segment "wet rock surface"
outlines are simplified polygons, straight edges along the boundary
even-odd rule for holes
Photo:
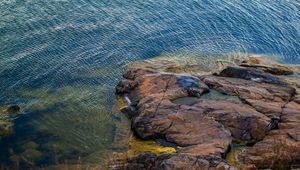
[[[242,169],[251,169],[266,168],[289,167],[300,161],[300,97],[296,95],[296,90],[283,79],[276,75],[288,75],[294,72],[284,67],[259,66],[257,62],[255,67],[245,63],[240,66],[228,66],[217,74],[197,77],[189,74],[168,73],[149,68],[131,68],[123,74],[123,79],[116,88],[117,95],[123,97],[127,104],[125,112],[130,112],[131,127],[137,137],[146,140],[151,139],[169,142],[176,146],[176,152],[160,154],[148,153],[140,153],[127,159],[124,169],[237,169],[236,165],[229,165],[225,159],[226,155],[230,150],[233,140],[237,140],[251,146],[238,156],[243,160]],[[217,98],[204,98],[205,94],[209,94],[216,91],[222,95],[235,96],[239,98],[241,102]],[[186,103],[179,100],[189,99]],[[280,152],[283,146],[284,153]]]

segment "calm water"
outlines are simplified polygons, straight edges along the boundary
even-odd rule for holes
[[[291,63],[300,63],[300,1],[296,0],[202,0],[194,1],[162,0],[158,1],[106,0],[0,0],[0,105],[16,103],[22,107],[20,115],[0,115],[1,120],[13,123],[13,134],[0,138],[0,164],[5,167],[16,168],[26,168],[36,166],[50,166],[56,164],[100,164],[106,160],[108,154],[114,151],[123,149],[118,143],[124,133],[122,123],[127,120],[116,110],[114,95],[114,87],[118,81],[122,72],[130,62],[153,57],[165,53],[173,53],[182,52],[194,54],[209,53],[217,54],[231,52],[242,52],[273,55],[280,57],[282,62]]]

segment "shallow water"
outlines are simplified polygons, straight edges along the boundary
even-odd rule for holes
[[[122,148],[113,146],[122,134],[119,129],[119,124],[127,120],[116,110],[113,89],[127,65],[133,61],[151,58],[163,53],[195,55],[207,53],[216,55],[231,52],[238,52],[264,54],[278,56],[283,63],[300,63],[300,2],[296,0],[276,1],[266,1],[254,0],[250,1],[228,0],[171,1],[167,0],[155,1],[138,1],[118,0],[114,1],[80,0],[53,0],[49,1],[35,0],[1,0],[0,8],[0,105],[16,103],[21,105],[21,114],[10,116],[1,116],[1,119],[10,119],[13,123],[13,134],[0,138],[0,161],[3,166],[17,167],[50,166],[54,164],[99,164],[105,160],[107,154]],[[180,55],[184,60],[186,55]],[[30,142],[36,144],[33,148]]]

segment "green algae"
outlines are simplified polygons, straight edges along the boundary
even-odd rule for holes
[[[27,160],[33,160],[31,161],[37,160],[42,158],[42,153],[36,149],[30,148],[32,149],[27,149],[19,155],[22,155],[20,156],[26,159]]]
[[[126,102],[122,96],[118,95],[117,94],[116,99],[117,103],[119,108],[121,109],[125,107],[126,107]]]
[[[3,136],[11,134],[13,132],[12,127],[13,125],[10,121],[6,120],[0,120],[0,137]]]
[[[246,145],[243,141],[235,140],[234,140],[231,145],[231,151],[226,154],[226,158],[225,158],[228,164],[232,165],[238,168],[238,169],[241,168],[243,162],[242,161],[239,156],[242,153],[247,149]]]
[[[233,149],[227,154],[226,159],[227,163],[234,166],[238,168],[240,168],[242,163],[240,161],[238,157],[238,155],[242,153],[242,150],[238,148],[234,148],[236,149]]]
[[[44,156],[41,151],[38,150],[39,145],[32,141],[30,141],[22,145],[22,151],[19,153],[15,153],[12,149],[11,151],[11,155],[9,156],[9,160],[16,166],[15,169],[19,169],[18,166],[20,163],[25,164],[32,166],[35,165],[35,162],[40,160],[44,158],[45,154]]]
[[[27,149],[35,149],[39,147],[39,145],[33,141],[30,141],[22,145],[22,149],[26,150]]]
[[[68,156],[75,152],[85,154],[81,158],[82,163],[96,163],[103,162],[107,157],[107,152],[112,149],[115,139],[117,125],[117,121],[113,119],[113,115],[118,116],[119,112],[113,100],[113,87],[108,86],[90,85],[80,85],[76,86],[66,86],[54,89],[47,89],[43,88],[39,89],[19,89],[17,95],[20,96],[28,101],[24,106],[23,110],[27,113],[35,112],[38,115],[28,123],[38,132],[55,136],[55,139],[42,144],[40,146],[43,151],[47,150],[57,158],[53,158],[57,160],[69,159]],[[21,147],[32,148],[31,150],[26,150],[35,154],[33,144],[31,143]],[[42,154],[47,154],[47,152],[42,152]],[[118,138],[122,138],[121,134]]]
[[[129,156],[133,156],[138,154],[148,152],[156,154],[167,153],[175,153],[176,151],[176,149],[172,147],[165,147],[158,144],[153,140],[143,140],[136,137],[132,136],[130,140],[129,141],[129,147],[128,154]]]

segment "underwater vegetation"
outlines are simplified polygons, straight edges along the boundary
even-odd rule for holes
[[[56,165],[68,162],[68,164],[80,164],[84,166],[86,164],[105,164],[109,154],[107,151],[113,149],[116,137],[120,139],[125,136],[117,134],[117,126],[128,126],[123,123],[122,116],[115,105],[112,88],[104,85],[76,85],[74,86],[65,86],[54,89],[45,88],[35,89],[27,89],[23,88],[16,91],[15,96],[22,99],[22,113],[16,116],[14,121],[8,121],[0,120],[0,125],[1,135],[11,134],[2,141],[0,145],[5,156],[1,156],[1,162],[5,162],[4,167],[26,167]],[[10,139],[14,141],[9,145]],[[33,117],[28,120],[28,116]]]

